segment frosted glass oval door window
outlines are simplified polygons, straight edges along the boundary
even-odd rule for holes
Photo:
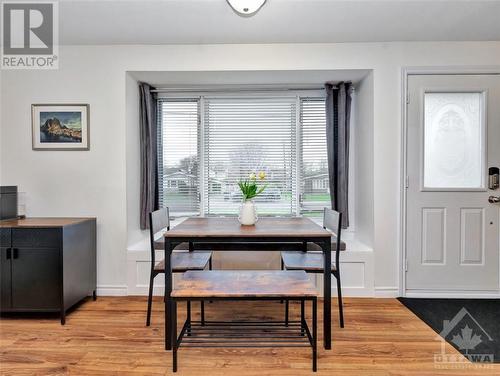
[[[425,116],[424,121],[424,189],[484,189],[485,129],[485,122],[483,112],[483,94],[479,92],[434,92],[425,94],[424,103]]]

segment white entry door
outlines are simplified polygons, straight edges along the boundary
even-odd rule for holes
[[[489,167],[500,167],[500,75],[410,75],[408,79],[407,130],[406,284],[406,292],[431,291],[453,291],[467,293],[499,293],[499,255],[500,203],[489,203],[489,196],[500,196],[500,189],[490,190],[488,186]]]

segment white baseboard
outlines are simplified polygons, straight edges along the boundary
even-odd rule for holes
[[[409,298],[473,298],[493,298],[500,299],[500,291],[467,291],[445,290],[407,290],[405,296]]]
[[[125,285],[99,285],[96,292],[98,297],[99,296],[127,296],[127,286]]]
[[[343,287],[342,289],[342,293],[343,297],[355,297],[372,298],[374,297],[374,293],[373,289],[366,287]],[[336,288],[332,288],[332,297],[336,297],[337,295]]]
[[[390,286],[389,287],[385,286],[383,287],[375,287],[375,292],[374,296],[377,298],[395,298],[400,296],[398,287],[394,287]]]

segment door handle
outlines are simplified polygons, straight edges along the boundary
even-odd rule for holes
[[[491,203],[499,203],[500,201],[500,196],[496,197],[498,196],[489,196],[488,200],[490,204]]]
[[[18,251],[20,251],[16,248],[11,249],[13,250],[13,259],[17,259],[18,257]]]
[[[6,251],[6,259],[11,259],[11,248],[7,248]]]

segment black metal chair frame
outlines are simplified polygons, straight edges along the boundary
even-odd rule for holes
[[[327,230],[331,230],[336,231],[335,267],[330,273],[336,278],[337,284],[337,289],[339,312],[339,317],[340,327],[344,329],[344,323],[343,308],[341,287],[340,266],[340,261],[339,263],[341,248],[341,233],[342,213],[337,212],[331,209],[324,208],[323,219],[323,228]],[[338,214],[338,222],[337,229],[328,228],[325,224],[326,222],[326,214],[328,210],[334,212]],[[285,300],[285,323],[289,322],[289,300]],[[317,274],[324,274],[324,270],[317,270],[311,271],[305,269],[306,273]],[[303,247],[302,252],[307,252],[307,243],[303,243]],[[285,270],[283,259],[281,257],[281,270]],[[303,307],[300,308],[303,310]]]
[[[198,298],[172,298],[172,340],[173,372],[177,372],[178,365],[177,356],[178,349],[182,346],[202,348],[225,347],[251,348],[262,347],[312,347],[312,371],[317,372],[317,297],[290,298],[284,295],[281,299],[288,301],[290,299],[301,301],[301,314],[300,321],[210,321],[200,322],[191,320],[191,311],[187,310],[187,318],[178,336],[177,333],[177,302],[187,301],[189,307],[190,301],[205,301]],[[281,298],[271,297],[211,297],[204,300],[243,301],[257,301],[268,300],[277,301]],[[305,316],[305,302],[308,300],[312,301],[312,331],[308,325]]]
[[[149,213],[150,246],[151,248],[151,261],[150,276],[149,285],[148,302],[147,311],[146,326],[150,326],[151,318],[152,302],[154,279],[157,275],[166,273],[163,271],[155,270],[156,259],[155,250],[155,236],[157,232],[155,234],[153,223],[153,213]],[[170,231],[170,224],[169,209],[167,208],[163,208],[166,212],[166,231]],[[204,301],[201,301],[200,313],[201,315],[201,322],[204,323],[205,321],[205,312]],[[194,252],[194,244],[191,242],[189,242],[189,252]],[[187,304],[187,309],[190,314],[191,311],[191,304],[189,301]],[[209,270],[212,270],[212,257],[210,257],[209,262]],[[175,272],[177,273],[183,273],[189,270],[189,269],[181,270]],[[165,301],[165,295],[164,298]]]

